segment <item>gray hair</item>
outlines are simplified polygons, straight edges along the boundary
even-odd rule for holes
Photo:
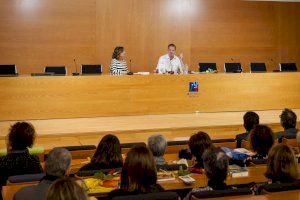
[[[163,156],[165,152],[167,146],[167,142],[164,136],[159,134],[157,135],[153,135],[148,138],[148,147],[151,151],[153,154],[153,156],[158,157]]]
[[[46,174],[49,175],[57,177],[61,177],[65,176],[70,166],[72,158],[71,154],[67,149],[58,147],[56,148],[55,148],[50,151],[46,160],[45,167]]]

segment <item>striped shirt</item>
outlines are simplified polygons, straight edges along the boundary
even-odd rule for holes
[[[112,59],[110,66],[110,74],[113,75],[126,75],[128,73],[128,69],[127,66],[126,61],[120,61],[116,59]]]

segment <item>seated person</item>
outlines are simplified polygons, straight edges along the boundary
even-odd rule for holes
[[[116,47],[114,50],[113,55],[112,53],[112,58],[110,66],[110,74],[113,75],[125,75],[129,73],[127,65],[125,58],[125,48],[123,47]]]
[[[119,140],[116,136],[109,134],[103,137],[98,145],[96,150],[92,158],[90,163],[85,165],[86,166],[81,167],[79,171],[90,170],[111,169],[117,168],[121,168],[122,166],[123,160],[121,152],[121,146]]]
[[[252,155],[252,160],[255,159],[263,160],[267,159],[269,150],[270,150],[274,143],[274,136],[273,132],[268,126],[262,125],[258,125],[254,127],[250,134],[250,143],[251,149],[256,153],[253,157]]]
[[[190,150],[192,154],[196,159],[196,164],[192,167],[195,168],[201,168],[205,167],[203,165],[202,155],[206,149],[207,149],[213,146],[211,139],[207,133],[201,131],[191,136],[188,143]]]
[[[280,139],[284,136],[296,136],[298,131],[298,129],[296,129],[297,119],[297,115],[290,109],[284,109],[281,114],[280,117],[281,124],[284,129],[284,131],[276,133],[277,138]]]
[[[154,157],[154,159],[156,163],[156,165],[162,165],[166,164],[166,162],[163,156],[164,156],[167,145],[167,142],[164,136],[160,135],[153,135],[148,138],[148,147],[152,153]]]
[[[251,112],[246,112],[244,116],[243,115],[244,127],[246,131],[245,133],[239,134],[236,137],[236,148],[241,148],[242,141],[247,139],[248,141],[250,132],[254,127],[255,126],[259,124],[259,117],[257,113],[253,112],[249,111]]]
[[[190,199],[190,197],[191,193],[196,192],[206,191],[219,190],[234,189],[231,187],[226,185],[225,181],[226,181],[227,176],[228,172],[229,160],[226,154],[218,148],[212,147],[208,149],[203,153],[203,161],[204,165],[205,173],[208,179],[208,182],[207,187],[203,188],[195,188],[187,195],[186,200]]]
[[[169,44],[168,47],[168,53],[160,57],[158,63],[156,70],[158,74],[168,74],[166,73],[173,74],[180,74],[187,73],[185,67],[183,63],[183,57],[182,53],[178,58],[175,54],[176,52],[176,48],[175,44]]]
[[[43,200],[46,198],[46,194],[51,184],[56,180],[63,177],[68,176],[70,168],[72,157],[69,151],[63,148],[54,148],[54,149],[50,151],[47,157],[45,164],[45,170],[46,176],[40,181],[38,185],[36,185],[25,187],[20,190],[15,194],[14,199],[15,200],[29,200],[33,199],[38,200]]]
[[[122,169],[121,178],[120,189],[114,190],[109,194],[110,198],[118,196],[142,194],[161,192],[165,190],[157,183],[157,174],[156,165],[153,156],[151,152],[147,147],[143,146],[137,146],[129,150]]]
[[[0,182],[1,186],[5,185],[7,180],[9,176],[17,175],[30,174],[37,174],[43,172],[42,166],[40,164],[39,158],[35,155],[30,155],[28,149],[28,148],[33,146],[36,134],[35,130],[32,124],[25,122],[18,122],[11,126],[8,136],[7,149],[7,155],[0,158]]]
[[[73,178],[71,178],[65,177],[67,178],[62,178],[57,180],[53,183],[51,185],[47,194],[47,196],[46,200],[88,200],[88,196],[84,188],[81,184],[80,181]]]
[[[288,145],[284,144],[277,144],[270,150],[267,162],[267,170],[265,174],[268,179],[273,183],[277,182],[286,183],[292,182],[297,180],[299,176],[297,175],[299,174],[298,163],[296,162],[296,158],[293,151]]]

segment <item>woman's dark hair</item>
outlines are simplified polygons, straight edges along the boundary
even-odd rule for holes
[[[147,147],[143,146],[136,146],[129,151],[126,158],[122,169],[121,178],[121,188],[122,190],[131,192],[136,191],[144,193],[150,192],[151,186],[155,185],[157,181],[157,175],[155,162],[153,156],[151,152]]]
[[[254,127],[254,128],[250,133],[250,143],[251,147],[253,150],[254,151],[260,155],[264,156],[268,155],[268,153],[271,147],[273,146],[274,142],[274,136],[273,132],[268,126],[262,125],[258,125]]]
[[[222,151],[218,148],[212,147],[208,149],[203,153],[203,160],[205,172],[208,179],[217,184],[222,183],[225,181],[228,173],[229,159],[227,155]]]
[[[288,145],[284,144],[278,144],[271,148],[271,149],[268,156],[267,165],[267,170],[265,174],[267,178],[272,180],[274,182],[278,181],[283,182],[292,182],[298,179],[298,165],[296,161],[296,158],[293,151]]]
[[[259,124],[259,117],[257,113],[250,111],[251,112],[246,112],[243,118],[244,122],[244,127],[246,130],[246,131],[250,132],[254,127],[255,126]]]
[[[211,139],[207,133],[203,132],[199,131],[201,132],[199,132],[195,134],[190,137],[189,142],[188,144],[191,151],[192,155],[194,155],[199,162],[202,158],[202,155],[206,149],[210,148],[212,146],[212,142]]]
[[[118,60],[120,56],[121,53],[124,52],[124,47],[119,46],[115,48],[114,51],[112,55],[112,59],[117,59]]]
[[[290,109],[284,109],[281,114],[280,116],[281,122],[281,124],[285,130],[290,128],[294,128],[296,127],[297,119],[297,115]]]
[[[121,151],[121,147],[119,139],[116,136],[109,134],[103,137],[98,145],[96,150],[91,160],[92,163],[97,163],[102,164],[106,166],[111,166],[109,165],[116,166],[122,166],[123,161]]]
[[[83,187],[80,186],[79,183],[76,182],[76,179],[67,177],[68,178],[63,178],[59,179],[52,183],[48,190],[47,195],[47,200],[86,200],[88,199],[87,195]]]
[[[35,129],[34,128],[32,124],[27,122],[18,122],[11,126],[8,136],[8,141],[9,149],[12,150],[23,150],[29,147],[32,147],[34,143],[36,135]]]

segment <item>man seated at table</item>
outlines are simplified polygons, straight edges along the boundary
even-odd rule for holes
[[[46,194],[48,189],[52,183],[56,180],[69,174],[70,166],[72,158],[72,157],[69,151],[63,148],[53,148],[48,155],[47,159],[45,163],[45,170],[46,176],[40,181],[38,185],[30,186],[23,188],[16,193],[14,197],[14,200],[31,200],[33,199],[38,200],[42,200],[46,199]]]
[[[284,109],[281,114],[280,117],[281,124],[284,129],[284,131],[276,133],[278,139],[280,139],[285,136],[289,137],[290,136],[296,136],[298,131],[297,127],[296,129],[297,119],[297,115],[290,109]]]
[[[168,74],[166,73],[173,74],[183,74],[187,72],[183,63],[183,54],[179,54],[181,55],[178,57],[175,55],[176,51],[176,47],[175,44],[169,44],[168,47],[168,53],[160,57],[158,63],[156,70],[158,74]]]

